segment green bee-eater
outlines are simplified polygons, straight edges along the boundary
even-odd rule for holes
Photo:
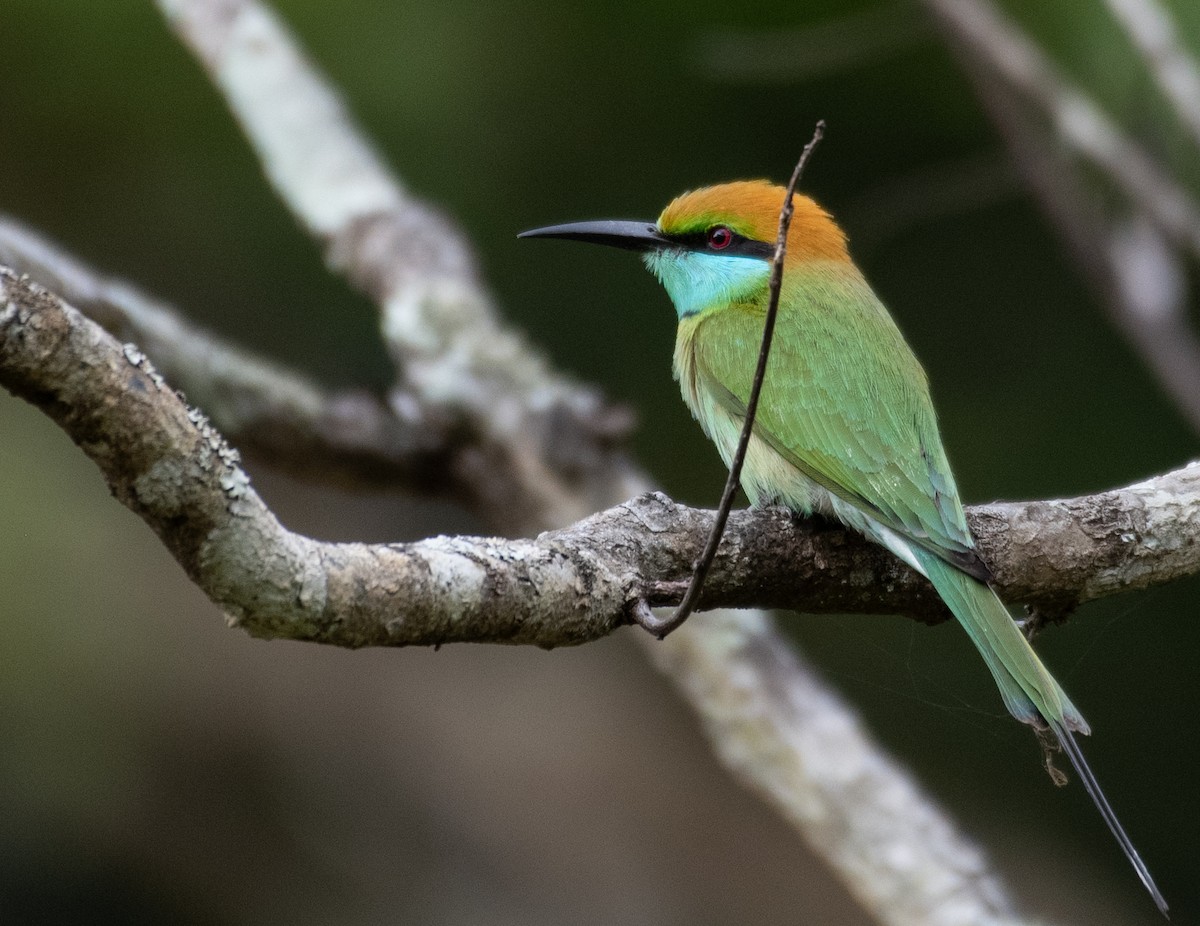
[[[828,214],[810,198],[796,194],[772,350],[740,484],[754,505],[782,504],[800,513],[829,515],[877,542],[929,579],[985,659],[1009,712],[1022,722],[1053,733],[1157,906],[1165,913],[1167,905],[1099,787],[1072,735],[1089,733],[1088,724],[1038,657],[989,584],[990,570],[978,556],[941,441],[925,373],[887,311],[849,256],[845,235]],[[695,190],[671,201],[655,223],[623,221],[582,222],[536,229],[522,234],[596,242],[638,251],[667,291],[679,315],[673,367],[687,405],[728,466],[737,445],[760,348],[780,211],[786,191],[765,181],[742,181]]]

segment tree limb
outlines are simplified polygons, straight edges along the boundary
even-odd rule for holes
[[[101,468],[115,496],[149,524],[209,597],[254,636],[310,640],[342,646],[437,644],[461,641],[573,645],[608,634],[642,607],[679,603],[714,516],[679,505],[660,494],[645,495],[534,540],[441,537],[406,545],[325,544],[283,529],[254,491],[234,452],[214,427],[166,384],[139,349],[119,343],[87,318],[38,285],[0,268],[0,384],[49,413]],[[1076,500],[987,506],[972,511],[972,526],[1003,594],[1057,615],[1088,599],[1163,582],[1200,569],[1200,464],[1128,488]],[[702,599],[703,607],[782,607],[813,613],[896,612],[937,620],[947,615],[928,583],[885,552],[839,527],[795,520],[785,510],[748,511],[733,516]]]

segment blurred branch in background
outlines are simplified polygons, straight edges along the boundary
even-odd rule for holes
[[[1156,225],[1143,214],[1136,213],[1123,219],[1109,219],[1097,198],[1089,195],[1078,169],[1031,112],[988,77],[980,67],[967,63],[966,70],[975,77],[981,101],[1006,140],[1013,159],[1070,253],[1097,301],[1106,308],[1116,328],[1125,336],[1193,427],[1200,431],[1200,344],[1188,318],[1186,280],[1183,262]]]
[[[1200,431],[1200,341],[1188,319],[1186,279],[1181,252],[1200,257],[1200,208],[1189,192],[1114,124],[1094,101],[1067,80],[1049,58],[986,0],[924,0],[958,55],[1026,181],[1065,242],[1100,302],[1196,431]],[[1197,99],[1181,92],[1196,83],[1196,66],[1176,40],[1167,13],[1152,0],[1111,0],[1109,6],[1120,15],[1183,125],[1196,127]],[[1090,191],[1079,159],[1099,169],[1124,199],[1118,207],[1104,207],[1105,197]]]
[[[120,341],[134,342],[149,354],[166,379],[187,392],[189,401],[220,422],[225,436],[244,451],[260,455],[276,467],[308,480],[357,489],[402,484],[430,493],[447,490],[448,474],[456,469],[450,437],[427,421],[400,420],[381,399],[364,391],[329,393],[303,374],[267,360],[196,327],[173,308],[126,283],[101,275],[16,221],[0,216],[0,264],[20,269],[78,309]]]
[[[1048,118],[1061,143],[1102,171],[1124,195],[1153,218],[1176,244],[1200,256],[1200,207],[1191,194],[1118,127],[1091,98],[1069,82],[1049,58],[986,0],[923,0],[947,33],[952,45],[988,71]]]
[[[1184,46],[1169,10],[1158,0],[1106,0],[1107,7],[1125,29],[1184,127],[1189,131],[1195,143],[1200,145],[1200,67]]]
[[[648,482],[619,448],[629,419],[589,389],[558,374],[501,319],[476,275],[468,243],[439,212],[407,195],[361,138],[338,100],[305,60],[282,25],[265,7],[248,0],[160,0],[160,6],[227,98],[281,197],[326,249],[326,262],[375,299],[398,379],[386,402],[368,400],[351,415],[363,414],[365,434],[347,443],[382,463],[370,481],[430,489],[425,460],[446,471],[436,489],[458,497],[497,531],[512,534],[558,527],[646,490]],[[1015,923],[1012,903],[978,850],[866,734],[853,711],[830,692],[761,614],[720,612],[648,649],[697,711],[725,762],[791,819],[879,922],[892,924]],[[129,311],[147,301],[116,283],[91,291],[89,279],[62,271],[72,264],[10,227],[7,241],[25,240],[27,253],[10,258],[22,269],[52,275],[70,297],[112,314],[107,323],[119,332],[134,331],[160,367],[175,369],[190,395],[215,395],[210,412],[220,427],[247,433],[237,396],[253,397],[252,432],[268,429],[274,413],[290,424],[258,450],[268,457],[327,453],[330,461],[306,472],[322,478],[339,469],[336,459],[341,427],[326,428],[326,411],[343,403],[293,374],[212,342],[198,342],[200,362],[185,359],[195,334],[175,317]],[[252,545],[269,552],[275,539],[299,557],[314,552],[306,538],[272,536],[272,518],[250,490],[233,454],[215,432],[178,402],[166,420],[209,466],[208,525],[226,525],[249,510],[266,529]],[[101,365],[151,395],[168,398],[139,351],[126,347]],[[310,605],[329,593],[328,586],[283,584],[284,593]],[[136,492],[162,486],[133,480],[127,502],[148,503]],[[891,46],[886,41],[861,44],[858,54],[883,54]],[[1170,232],[1183,241],[1192,218],[1183,214]],[[170,540],[177,549],[196,543],[199,533]],[[369,558],[367,549],[346,544],[340,551]],[[293,404],[273,405],[276,393],[294,396]],[[349,465],[340,475],[351,483],[359,477]],[[274,563],[283,576],[296,561]],[[196,559],[200,572],[213,566],[210,559]],[[80,324],[84,342],[96,336]]]
[[[631,425],[629,415],[604,403],[597,392],[552,370],[521,334],[501,323],[492,298],[478,279],[472,250],[460,231],[438,210],[410,195],[387,170],[371,146],[355,130],[337,95],[321,80],[268,8],[253,2],[225,3],[161,0],[158,5],[180,38],[191,48],[223,95],[256,150],[268,178],[301,225],[324,246],[326,264],[368,295],[380,309],[380,327],[398,376],[388,399],[399,420],[452,423],[460,449],[452,476],[455,492],[499,531],[519,534],[575,520],[615,499],[634,495],[626,461],[613,447]]]

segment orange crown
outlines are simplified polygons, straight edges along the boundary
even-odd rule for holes
[[[778,234],[779,216],[786,188],[764,180],[734,181],[683,193],[667,206],[658,219],[659,229],[668,234],[702,231],[717,225],[725,225],[746,238],[773,244]],[[845,235],[828,213],[807,196],[796,193],[793,197],[794,212],[788,236],[787,261],[831,260],[849,261]]]

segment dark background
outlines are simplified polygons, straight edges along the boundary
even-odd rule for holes
[[[109,497],[97,472],[48,420],[4,394],[0,407],[0,914],[7,923],[865,923],[865,917],[787,827],[719,770],[686,712],[626,638],[555,654],[494,648],[352,653],[253,640],[228,629],[141,523]],[[724,476],[669,377],[674,312],[655,282],[628,254],[514,240],[523,227],[589,217],[653,218],[672,195],[697,185],[744,177],[785,178],[819,117],[829,129],[802,185],[843,221],[854,253],[928,367],[950,455],[967,501],[1064,496],[1116,486],[1178,466],[1196,454],[1196,437],[1108,323],[1017,177],[959,69],[917,7],[899,3],[551,3],[280,0],[279,8],[410,190],[446,208],[466,230],[505,312],[561,366],[637,410],[636,455],[676,498],[712,505]],[[149,3],[7,0],[0,12],[0,209],[45,232],[97,267],[136,282],[210,328],[335,384],[387,385],[388,369],[370,305],[322,268],[319,252],[274,197],[220,98]],[[1070,922],[1159,921],[1080,787],[1052,788],[1031,735],[1005,716],[985,670],[956,626],[925,627],[903,619],[782,616],[783,624],[896,753],[983,843],[1029,909]],[[1200,812],[1197,794],[1196,580],[1091,605],[1038,645],[1095,730],[1088,757],[1182,923],[1200,911],[1195,868]],[[1197,153],[1180,138],[1135,57],[1100,5],[1009,4],[1009,10],[1118,121],[1196,190]],[[251,464],[256,484],[289,526],[328,539],[394,540],[479,528],[462,512],[418,500],[345,496],[296,484]],[[1177,1],[1171,7],[1197,51],[1200,8]]]

